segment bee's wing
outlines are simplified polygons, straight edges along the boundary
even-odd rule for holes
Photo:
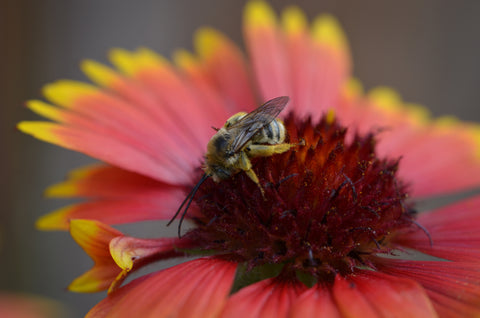
[[[231,145],[231,151],[235,153],[241,150],[250,139],[261,129],[267,125],[273,120],[274,120],[287,104],[289,100],[289,96],[282,96],[270,100],[246,115],[237,122],[230,126],[228,129],[235,137]]]

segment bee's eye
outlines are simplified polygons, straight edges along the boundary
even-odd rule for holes
[[[219,152],[224,152],[228,145],[228,141],[229,141],[231,137],[230,134],[225,134],[218,136],[214,141],[214,146],[218,153]]]

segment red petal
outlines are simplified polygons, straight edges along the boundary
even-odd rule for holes
[[[450,260],[461,261],[478,261],[480,258],[480,225],[480,215],[478,208],[480,205],[480,197],[474,197],[448,206],[430,213],[424,213],[420,214],[417,220],[427,230],[433,241],[433,246],[431,246],[428,236],[421,230],[414,232],[409,232],[397,237],[395,241],[397,244],[415,249],[425,253]]]
[[[333,299],[329,290],[319,285],[309,289],[300,295],[294,302],[291,308],[289,317],[294,318],[312,317],[341,318],[341,315],[337,306]]]
[[[345,91],[338,110],[337,115],[343,124],[350,127],[350,131],[364,133],[370,132],[374,129],[382,128],[377,149],[380,156],[384,156],[401,158],[399,169],[399,176],[412,185],[412,192],[415,197],[434,195],[463,190],[480,184],[480,168],[478,156],[479,147],[478,138],[478,128],[474,125],[441,119],[432,122],[428,117],[425,110],[415,105],[406,105],[394,91],[384,88],[378,88],[371,92],[367,99],[360,94]],[[430,163],[421,166],[420,161]]]
[[[67,181],[53,185],[46,190],[46,195],[50,197],[90,197],[115,199],[122,198],[140,198],[148,201],[160,197],[164,200],[170,197],[178,198],[180,203],[183,196],[183,192],[181,187],[161,182],[142,175],[113,166],[96,164],[76,169],[70,172],[68,176]]]
[[[347,280],[339,275],[337,275],[335,281],[333,288],[333,296],[334,300],[337,305],[342,317],[361,318],[363,317],[374,318],[379,316],[372,306],[354,283]]]
[[[248,317],[260,317],[264,318],[269,317],[276,318],[283,317],[287,317],[292,304],[297,297],[306,287],[301,284],[284,282],[277,279],[267,279],[256,283],[242,289],[230,297],[220,317],[231,318],[240,318],[245,317],[245,313],[248,313]]]
[[[223,307],[229,291],[232,285],[235,272],[236,264],[215,259],[203,258],[174,266],[170,268],[138,279],[112,293],[89,312],[86,317],[140,317],[144,318],[179,317],[215,317]]]
[[[190,82],[192,94],[201,106],[201,108],[208,114],[210,122],[208,126],[218,127],[222,127],[227,119],[234,113],[241,111],[245,111],[245,107],[249,104],[230,105],[233,97],[229,96],[221,96],[224,94],[214,81],[210,76],[208,68],[199,61],[190,53],[184,50],[180,50],[175,53],[174,58],[177,65],[183,72],[186,79]]]
[[[19,129],[40,139],[70,149],[84,153],[116,166],[145,175],[158,180],[175,184],[191,184],[193,167],[200,161],[200,155],[196,156],[189,153],[188,158],[180,156],[172,157],[177,153],[168,147],[162,148],[164,137],[150,135],[146,141],[133,140],[121,132],[112,130],[93,122],[88,121],[84,126],[63,125],[44,122],[23,122],[18,125]],[[152,145],[155,139],[156,144]]]
[[[204,125],[205,121],[218,114],[218,105],[213,106],[209,103],[204,103],[200,106],[192,92],[188,81],[180,82],[180,78],[176,75],[165,59],[146,49],[140,49],[136,52],[132,53],[120,50],[112,50],[111,59],[118,65],[119,57],[124,59],[133,69],[130,75],[134,76],[135,80],[120,75],[110,70],[108,76],[103,76],[106,67],[94,62],[88,61],[82,65],[85,72],[94,80],[114,91],[115,95],[119,97],[128,104],[132,105],[153,120],[162,131],[168,135],[165,141],[157,140],[157,145],[164,147],[180,147],[173,152],[180,156],[188,152],[190,157],[197,155],[201,156],[204,150],[203,145],[209,138],[211,132],[209,128],[211,123]],[[200,136],[205,139],[203,143],[194,142]],[[110,73],[114,73],[114,79],[110,79]],[[175,100],[175,105],[172,109],[172,99]],[[196,121],[191,121],[191,116],[195,117]],[[147,82],[138,82],[139,78]],[[193,127],[192,123],[198,124]],[[108,81],[103,80],[107,77]]]
[[[297,51],[302,48],[300,37],[289,37],[287,44],[291,46],[290,55],[290,72],[294,77],[297,72],[296,78],[293,78],[293,85],[299,86],[301,96],[307,97],[307,103],[301,104],[301,100],[296,103],[296,108],[304,107],[303,111],[300,111],[300,115],[307,113],[315,115],[319,115],[325,113],[329,108],[336,107],[341,91],[350,74],[351,63],[349,50],[345,37],[338,22],[332,16],[324,15],[316,18],[312,26],[311,36],[307,37],[308,43],[303,44],[310,46],[304,48],[306,52]],[[297,68],[299,64],[304,66]]]
[[[262,1],[249,1],[246,6],[244,16],[244,30],[245,40],[262,98],[265,101],[279,96],[286,95],[290,96],[292,92],[289,80],[289,73],[288,64],[283,36],[278,27],[275,14],[268,4]]]
[[[197,31],[195,38],[195,47],[201,59],[204,73],[215,86],[217,91],[225,102],[224,107],[231,111],[248,111],[258,106],[256,100],[253,89],[251,76],[248,72],[248,67],[240,50],[237,46],[221,33],[209,28],[204,28]]]
[[[479,263],[428,261],[403,261],[387,259],[381,259],[379,262],[379,268],[384,272],[397,276],[404,277],[415,280],[425,288],[432,301],[435,308],[441,317],[475,317],[480,316],[480,267]]]
[[[364,271],[361,275],[353,276],[352,280],[363,296],[377,312],[382,317],[438,317],[424,289],[414,280],[396,277],[372,271]]]
[[[163,193],[166,195],[148,201],[137,198],[119,200],[104,200],[92,201],[65,207],[44,216],[37,221],[36,225],[39,229],[46,230],[67,230],[69,220],[74,219],[86,219],[97,220],[107,224],[122,224],[148,220],[163,220],[170,219],[178,207],[178,199],[173,200],[168,197],[168,193]],[[195,206],[189,210],[189,214],[195,213]]]

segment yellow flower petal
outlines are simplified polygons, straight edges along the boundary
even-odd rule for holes
[[[314,20],[312,32],[313,33],[313,37],[318,43],[327,45],[337,50],[344,51],[348,51],[348,42],[342,28],[336,18],[331,15],[325,14],[318,17]]]
[[[176,50],[173,54],[173,59],[175,63],[178,67],[187,71],[195,70],[198,66],[198,62],[196,58],[193,54],[186,50]]]
[[[60,80],[50,84],[45,85],[43,88],[43,93],[47,99],[54,103],[68,108],[73,106],[73,104],[76,98],[87,95],[97,92],[97,88],[91,85],[82,82],[70,80]]]
[[[246,26],[247,28],[268,27],[272,27],[277,24],[276,15],[272,8],[264,1],[258,0],[252,0],[254,1],[249,1],[245,7],[244,13]]]
[[[109,53],[109,58],[113,65],[122,72],[127,75],[132,76],[135,72],[137,68],[136,61],[133,53],[123,49],[112,49]]]
[[[84,60],[81,64],[81,68],[84,73],[94,82],[101,86],[109,86],[117,77],[118,79],[118,74],[112,69],[102,64],[92,60]]]
[[[41,140],[57,144],[61,141],[59,137],[54,131],[54,128],[58,126],[58,124],[48,122],[34,121],[23,121],[18,124],[17,127],[20,131],[31,135]]]
[[[35,223],[35,227],[40,230],[46,231],[59,230],[68,230],[69,226],[68,215],[74,208],[74,205],[69,205],[56,210],[39,218]]]
[[[290,34],[293,33],[293,34],[302,32],[306,30],[308,26],[307,20],[302,10],[297,7],[293,6],[286,9],[282,12],[282,24],[285,31]]]
[[[221,33],[211,28],[206,27],[198,29],[195,33],[194,38],[194,44],[195,48],[198,53],[202,58],[207,59],[212,56],[217,52],[219,48],[226,39]]]
[[[42,101],[36,100],[31,100],[27,102],[27,107],[34,112],[48,119],[54,120],[55,121],[62,122],[63,120],[63,114],[60,109],[50,104],[48,104]]]
[[[395,111],[399,111],[401,106],[402,101],[400,95],[394,90],[390,88],[386,87],[378,87],[371,90],[368,94],[369,99],[372,100],[375,105],[380,107],[386,110]]]

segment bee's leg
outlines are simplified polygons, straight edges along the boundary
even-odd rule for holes
[[[271,156],[275,154],[279,154],[285,152],[294,147],[298,146],[300,144],[296,144],[284,143],[283,144],[265,145],[252,144],[250,145],[245,149],[249,157],[258,157],[262,156],[264,157]]]
[[[239,164],[239,168],[244,171],[251,180],[255,183],[256,183],[260,190],[263,197],[265,198],[264,190],[263,189],[255,172],[251,169],[252,165],[247,155],[243,152],[242,152],[240,156]]]

